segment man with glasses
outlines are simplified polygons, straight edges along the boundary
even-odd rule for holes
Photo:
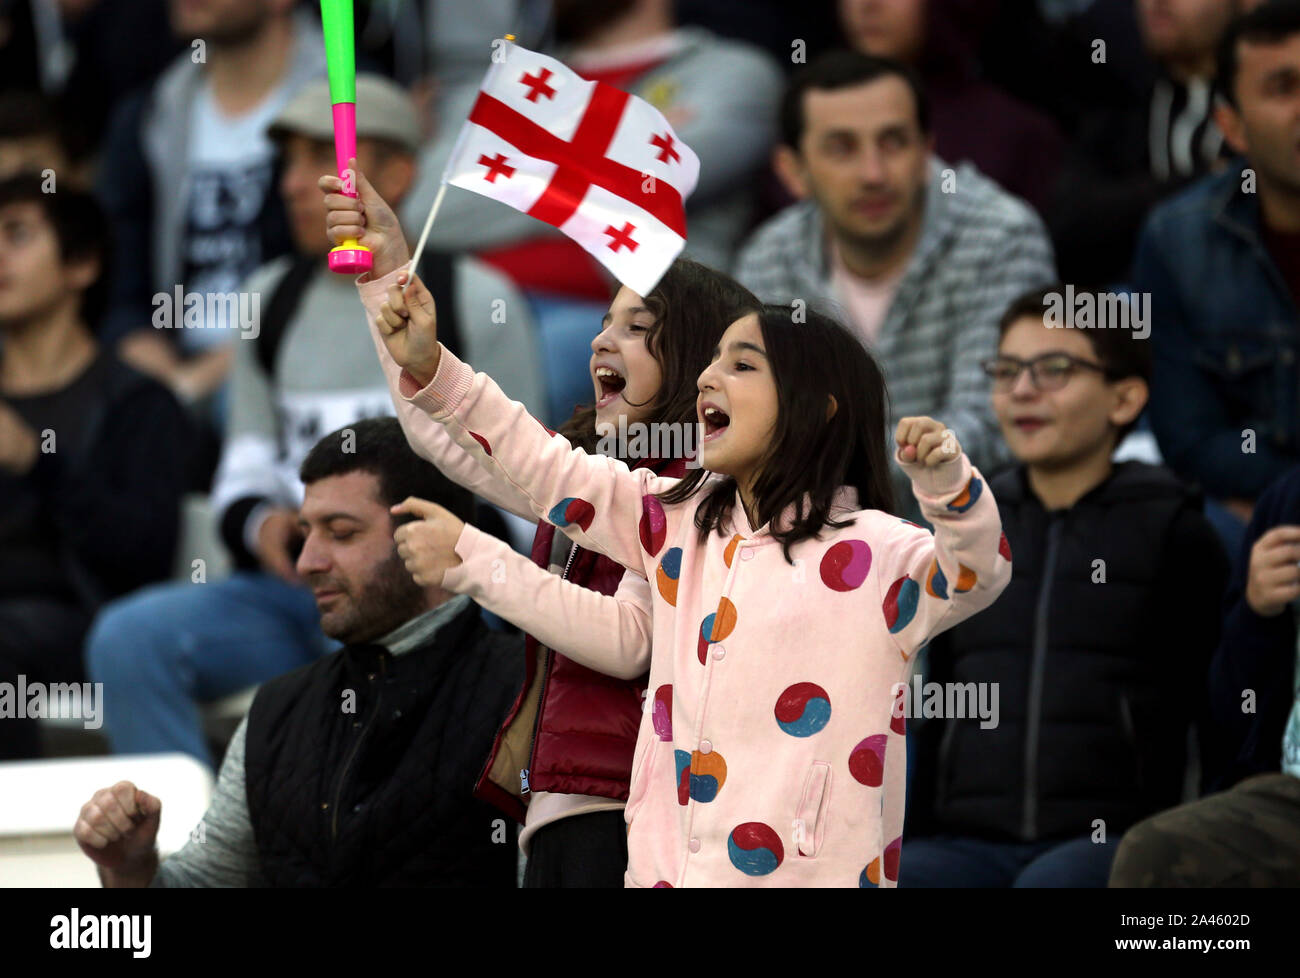
[[[1228,561],[1194,494],[1166,469],[1136,461],[1112,462],[1114,447],[1136,423],[1148,399],[1150,346],[1119,307],[1103,305],[1088,328],[1069,326],[1045,315],[1062,290],[1032,292],[1013,303],[1001,318],[998,355],[982,364],[992,383],[992,409],[1017,465],[990,480],[1017,573],[995,605],[931,643],[927,681],[988,687],[980,701],[998,703],[993,720],[946,716],[921,724],[900,886],[1105,886],[1115,845],[1128,826],[1183,799],[1188,728],[1207,713],[1206,673],[1217,639]]]

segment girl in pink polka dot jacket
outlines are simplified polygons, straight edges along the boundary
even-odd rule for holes
[[[697,384],[701,466],[678,481],[574,448],[437,343],[434,301],[417,277],[403,296],[401,271],[391,275],[377,325],[390,354],[402,368],[397,391],[528,499],[534,512],[582,545],[603,552],[652,583],[653,627],[649,693],[640,728],[627,807],[629,863],[625,881],[630,886],[894,886],[898,877],[905,791],[905,722],[895,708],[898,684],[908,682],[915,652],[937,634],[993,603],[1010,578],[1010,554],[992,495],[951,432],[929,417],[903,418],[895,429],[895,455],[935,533],[893,516],[886,443],[887,397],[883,376],[870,354],[839,324],[814,312],[795,323],[788,307],[767,306],[730,324]],[[476,531],[438,512],[429,517],[456,541],[444,564],[462,580],[473,575],[482,589],[512,589],[512,580],[475,561]]]

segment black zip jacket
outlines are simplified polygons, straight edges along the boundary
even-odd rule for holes
[[[1092,835],[1101,819],[1110,839],[1141,818],[1180,802],[1185,778],[1188,728],[1207,716],[1206,675],[1219,630],[1221,602],[1228,572],[1226,554],[1201,511],[1200,499],[1165,468],[1127,461],[1068,510],[1047,511],[1030,489],[1023,466],[990,480],[1013,556],[1013,579],[993,606],[940,636],[930,645],[928,682],[998,683],[998,724],[982,730],[979,718],[927,720],[918,729],[918,756],[909,834],[945,833],[1008,841],[1032,842]]]

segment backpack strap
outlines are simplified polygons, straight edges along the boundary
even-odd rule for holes
[[[276,355],[294,315],[314,274],[320,270],[321,258],[308,256],[296,256],[277,284],[267,305],[257,340],[257,359],[268,377],[273,377]],[[460,331],[455,256],[449,253],[426,250],[421,259],[419,275],[432,295],[438,299],[438,327],[439,339],[454,355],[461,356],[463,352]]]
[[[275,359],[288,327],[314,274],[318,271],[322,262],[322,258],[310,256],[295,256],[288,270],[280,279],[267,305],[256,342],[256,358],[269,378],[274,376]]]

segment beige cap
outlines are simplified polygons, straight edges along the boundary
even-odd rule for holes
[[[414,153],[422,145],[421,131],[413,101],[404,89],[385,77],[374,74],[359,74],[356,79],[356,119],[358,139],[382,139],[403,147]],[[268,129],[268,134],[272,139],[289,133],[332,142],[334,137],[332,109],[328,80],[322,79],[306,85],[279,114]]]

